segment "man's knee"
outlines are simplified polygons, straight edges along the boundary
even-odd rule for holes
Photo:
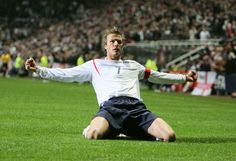
[[[89,126],[84,131],[84,136],[88,139],[99,139],[103,138],[105,134],[107,134],[109,128],[109,124],[107,120],[105,118],[101,117],[95,117],[91,122]]]
[[[157,118],[151,125],[148,129],[148,133],[157,138],[157,140],[160,140],[172,142],[176,140],[176,136],[174,131],[173,130],[163,119],[159,118]]]
[[[163,137],[164,141],[173,142],[176,140],[176,136],[174,132],[171,132],[167,133],[165,136],[164,134],[164,139]]]
[[[100,139],[104,136],[103,135],[99,130],[95,129],[88,129],[87,133],[85,137],[88,139],[94,139],[95,140]]]

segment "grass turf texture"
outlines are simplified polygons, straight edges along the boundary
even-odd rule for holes
[[[98,108],[95,95],[92,88],[89,84],[71,84],[51,82],[45,83],[39,80],[12,78],[8,79],[4,78],[0,78],[0,160],[7,160],[11,161],[16,160],[51,160],[79,160],[83,161],[87,160],[116,161],[128,160],[135,161],[161,160],[170,161],[180,160],[187,161],[198,161],[202,160],[207,161],[226,160],[224,161],[236,160],[236,100],[224,97],[199,97],[174,93],[156,93],[143,89],[141,90],[142,98],[151,111],[157,114],[166,120],[173,128],[177,135],[177,141],[173,143],[167,143],[146,141],[128,140],[99,140],[95,141],[87,140],[81,135],[83,128],[87,126],[91,118],[96,112]]]

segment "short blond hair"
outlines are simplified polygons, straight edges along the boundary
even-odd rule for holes
[[[124,33],[119,30],[115,25],[113,28],[109,29],[106,30],[103,37],[103,45],[106,45],[107,41],[107,37],[109,34],[113,34],[120,35],[122,38],[122,42],[125,43],[125,37]]]

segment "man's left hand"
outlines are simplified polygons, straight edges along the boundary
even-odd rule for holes
[[[193,71],[189,71],[187,75],[186,73],[186,82],[195,82],[197,80],[198,76],[197,72]]]

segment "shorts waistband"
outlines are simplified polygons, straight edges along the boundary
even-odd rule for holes
[[[139,99],[134,97],[124,96],[119,96],[115,97],[112,97],[107,100],[117,100],[118,98],[118,100],[122,99],[135,100],[139,101]]]

